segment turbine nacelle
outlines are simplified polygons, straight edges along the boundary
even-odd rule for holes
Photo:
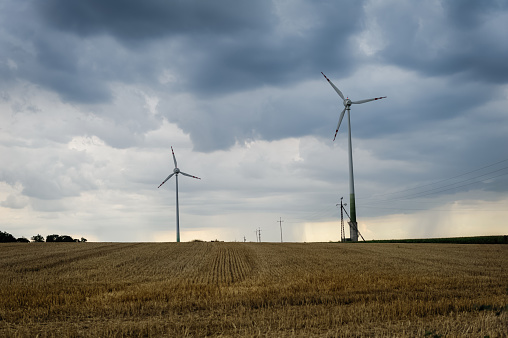
[[[346,107],[350,107],[352,103],[352,101],[348,98],[347,98],[343,101],[343,105]]]
[[[180,173],[180,169],[178,168],[174,168],[173,173],[176,174]]]

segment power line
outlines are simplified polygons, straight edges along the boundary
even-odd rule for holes
[[[395,195],[398,194],[434,185],[444,182],[476,172],[508,161],[508,158],[503,160],[499,161],[468,172],[457,175],[444,179],[431,183],[421,185],[414,187],[401,190],[389,193],[381,194],[376,195],[364,198],[358,198],[361,199],[376,199],[383,196]],[[455,184],[463,182],[477,178],[503,170],[508,169],[508,167],[503,167],[503,168],[493,171],[458,182],[454,183]],[[438,188],[427,190],[423,192],[434,190]],[[451,184],[444,186],[450,186]],[[386,200],[391,200],[390,198]]]
[[[506,175],[508,175],[508,173],[504,173],[502,174],[476,181],[467,183],[462,185],[451,187],[452,188],[442,189],[443,188],[448,187],[452,185],[469,181],[470,179],[458,182],[438,188],[433,189],[416,194],[410,196],[402,199],[408,199],[418,197],[422,197],[441,192],[443,192],[447,191],[464,187],[470,185],[483,182],[492,179]],[[474,179],[479,178],[479,177],[494,173],[494,172],[479,176],[477,177],[471,179]],[[508,169],[508,167],[499,170],[497,171]],[[432,192],[430,192],[435,190],[439,191]]]
[[[411,194],[408,195],[397,197],[383,199],[379,199],[379,201],[388,201],[409,199],[418,197],[422,197],[441,192],[443,192],[467,186],[472,184],[479,183],[492,179],[507,175],[508,173],[503,173],[499,175],[492,176],[481,179],[479,178],[489,175],[508,169],[508,167],[503,167],[503,168],[492,171],[460,181],[434,188]],[[418,188],[412,188],[404,190],[397,192],[398,193],[413,190]],[[365,200],[371,199],[376,203],[376,197],[371,197],[363,199]],[[394,194],[396,193],[387,193],[379,196]],[[473,182],[465,183],[472,180],[477,180]],[[423,185],[428,186],[434,184]],[[466,183],[461,185],[456,184]],[[443,182],[444,180],[440,181]]]
[[[508,169],[507,167],[491,172],[484,174],[468,179],[453,183],[431,189],[408,195],[395,198],[384,199],[384,201],[388,201],[403,200],[415,198],[422,197],[438,193],[460,188],[470,185],[483,182],[492,179],[506,175],[508,175],[508,172],[498,175],[478,180],[480,177],[490,175],[500,171]],[[470,181],[475,179],[476,181],[467,183],[460,185],[456,185],[458,184]]]
[[[414,208],[392,207],[375,206],[369,205],[362,205],[358,208],[365,209],[375,209],[390,210],[413,211],[425,211],[432,210],[432,212],[459,212],[470,211],[493,212],[508,212],[508,210],[506,209],[483,209],[479,210],[478,208],[469,208],[447,209],[440,209],[418,208]]]

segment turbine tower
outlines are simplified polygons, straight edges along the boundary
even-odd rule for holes
[[[171,148],[175,167],[173,170],[173,173],[168,176],[159,186],[158,188],[159,188],[167,181],[173,176],[175,176],[176,184],[176,241],[180,243],[180,238],[179,217],[179,209],[178,188],[178,174],[181,174],[185,176],[191,177],[196,179],[200,179],[200,178],[183,172],[179,170],[177,163],[175,155],[172,146]]]
[[[351,129],[350,114],[351,104],[360,104],[376,100],[382,99],[387,97],[380,97],[356,101],[352,101],[347,97],[345,98],[342,92],[321,72],[322,74],[329,83],[341,98],[343,101],[344,108],[341,113],[339,119],[335,135],[333,140],[335,141],[339,128],[343,118],[347,109],[348,129],[348,144],[349,166],[349,178],[350,200],[350,235],[351,241],[358,241],[358,230],[356,218],[355,196],[354,185],[353,165],[352,152]]]

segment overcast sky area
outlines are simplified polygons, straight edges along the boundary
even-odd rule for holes
[[[181,170],[202,180],[179,176],[181,240],[255,241],[255,230],[261,228],[261,241],[280,242],[280,217],[284,242],[340,241],[340,198],[349,203],[347,136],[347,119],[343,121],[336,140],[332,141],[343,103],[321,72],[352,100],[384,96],[388,98],[351,107],[351,120],[357,213],[360,233],[367,239],[446,237],[508,234],[508,1],[398,1],[392,0],[342,1],[245,1],[219,0],[213,1],[1,0],[0,11],[0,229],[17,237],[56,234],[84,237],[91,241],[176,241],[175,178],[156,188],[173,171],[172,145]]]

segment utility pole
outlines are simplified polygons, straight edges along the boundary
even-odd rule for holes
[[[261,242],[261,230],[262,229],[258,228],[258,241]]]
[[[283,242],[282,227],[281,223],[285,221],[281,220],[281,216],[279,221],[276,222],[279,222],[280,226],[281,242],[282,244]]]
[[[242,242],[246,242],[246,237],[245,236],[243,237],[244,241]]]

